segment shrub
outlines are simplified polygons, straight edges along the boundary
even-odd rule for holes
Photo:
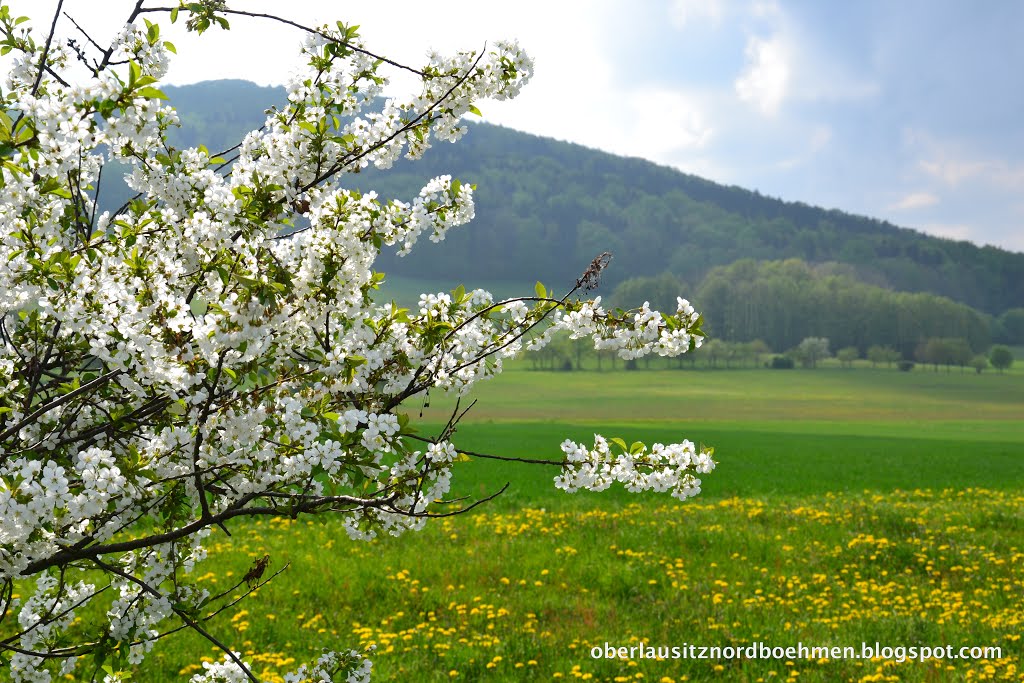
[[[999,345],[992,347],[989,358],[990,363],[1001,373],[1006,369],[1012,366],[1014,359],[1013,355],[1010,349],[1005,346]]]

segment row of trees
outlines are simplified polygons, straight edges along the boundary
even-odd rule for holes
[[[934,337],[920,341],[909,358],[891,346],[872,343],[863,354],[856,346],[848,346],[832,351],[829,338],[808,336],[795,346],[772,357],[775,353],[767,343],[759,339],[748,342],[732,342],[720,339],[710,339],[698,350],[686,357],[691,366],[700,363],[710,368],[777,367],[793,367],[798,364],[807,368],[816,368],[821,361],[834,357],[844,367],[852,367],[857,360],[867,360],[873,367],[901,365],[904,370],[912,367],[914,361],[937,369],[941,366],[966,368],[971,367],[979,373],[991,366],[1002,372],[1014,362],[1012,351],[1004,345],[995,345],[986,353],[975,353],[965,338]],[[567,335],[557,335],[544,349],[530,356],[533,368],[551,370],[581,370],[586,366],[599,370],[638,367],[635,361],[619,362],[616,354],[606,351],[596,351],[587,342],[570,340]],[[650,368],[651,359],[648,355],[641,363]],[[675,361],[680,368],[684,366],[680,357]]]
[[[919,362],[932,365],[936,371],[941,364],[948,369],[955,365],[962,369],[968,366],[972,367],[979,373],[990,365],[1001,372],[1013,365],[1014,358],[1012,352],[1008,347],[1001,345],[996,345],[991,348],[988,354],[973,354],[964,339],[946,338],[932,338],[919,344],[915,352],[915,359]]]
[[[713,270],[698,289],[697,299],[708,306],[709,329],[714,336],[697,354],[709,367],[760,364],[760,357],[777,349],[795,362],[812,368],[834,348],[836,357],[845,367],[864,357],[874,365],[892,365],[903,360],[938,366],[974,367],[980,371],[990,364],[1000,370],[1006,354],[1000,350],[993,361],[985,352],[993,341],[1024,344],[1024,309],[1010,309],[996,319],[940,296],[895,292],[858,281],[849,270],[838,264],[815,266],[793,259],[781,262],[744,261]],[[685,285],[669,272],[658,276],[630,278],[615,288],[609,302],[625,309],[647,301],[664,308]]]

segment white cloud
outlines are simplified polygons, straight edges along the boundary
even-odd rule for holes
[[[771,116],[777,113],[786,97],[791,75],[791,71],[788,47],[780,35],[769,39],[754,37],[748,39],[746,50],[748,62],[745,70],[735,82],[735,90],[741,100],[753,105],[764,114]]]
[[[764,115],[775,115],[787,101],[814,102],[846,102],[875,98],[881,91],[881,87],[873,78],[858,73],[833,54],[828,44],[823,42],[819,33],[803,24],[795,13],[785,11],[774,1],[756,1],[747,6],[745,20],[748,35],[745,48],[746,64],[734,84],[735,91],[741,100],[752,105]]]
[[[778,4],[775,0],[756,0],[750,4],[750,15],[756,18],[773,21],[779,21],[782,16],[782,11]]]
[[[938,160],[921,160],[917,166],[927,175],[940,180],[951,187],[956,187],[964,181],[978,176],[986,171],[987,163],[977,161],[946,159]]]
[[[659,156],[658,149],[667,155],[679,150],[691,150],[704,148],[713,136],[713,128],[708,124],[695,99],[677,91],[665,89],[642,89],[634,92],[629,99],[633,123],[631,130],[625,131],[625,145],[632,148],[641,147],[634,152],[646,156],[646,152],[652,152]]]
[[[892,210],[911,210],[923,208],[937,204],[940,200],[938,196],[929,192],[922,191],[910,193],[906,195],[889,207]]]
[[[939,139],[922,130],[904,131],[904,141],[918,155],[917,169],[928,177],[939,181],[952,189],[971,182],[1018,192],[1024,192],[1024,163],[1014,162],[977,153],[970,144],[957,140]]]
[[[725,13],[724,0],[672,0],[669,9],[669,19],[673,26],[681,29],[690,24],[706,21],[715,26],[720,24]]]

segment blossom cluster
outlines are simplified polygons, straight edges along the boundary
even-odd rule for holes
[[[701,346],[703,339],[702,332],[693,333],[694,327],[699,325],[700,316],[686,299],[677,296],[677,315],[669,318],[657,311],[652,311],[646,301],[631,319],[619,320],[612,319],[600,305],[602,297],[597,297],[591,302],[585,303],[578,309],[557,318],[553,330],[568,330],[571,339],[578,339],[589,336],[593,337],[595,349],[616,351],[623,359],[634,359],[653,353],[663,356],[675,356]]]
[[[714,470],[713,450],[703,449],[697,450],[692,442],[685,439],[682,443],[666,445],[656,443],[648,450],[646,445],[637,442],[629,448],[619,438],[612,441],[620,447],[620,454],[614,455],[608,440],[595,433],[593,449],[566,439],[560,446],[566,457],[566,463],[562,473],[555,478],[556,487],[571,493],[582,488],[593,491],[605,490],[614,482],[622,483],[630,492],[652,491],[657,492],[670,491],[673,497],[683,500],[700,494],[701,481],[693,473],[706,474]]]

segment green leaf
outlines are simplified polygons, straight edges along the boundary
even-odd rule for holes
[[[139,64],[134,61],[129,61],[129,77],[128,88],[132,90],[141,74],[141,68]]]
[[[191,311],[194,316],[202,316],[207,312],[209,305],[205,299],[197,296],[192,299],[189,305]]]
[[[626,442],[622,439],[618,437],[614,437],[607,440],[621,447],[624,453],[628,450]]]
[[[478,116],[482,117],[482,113],[481,112],[476,106],[471,104],[469,107],[469,112],[470,112]]]
[[[176,22],[178,15],[179,8],[175,8],[171,9],[170,14],[171,22],[174,23]]]
[[[535,285],[535,292],[538,298],[547,298],[547,292],[545,286],[538,280]]]
[[[179,416],[183,415],[187,412],[187,408],[183,400],[179,400],[168,405],[166,410],[168,414]]]
[[[464,285],[459,285],[456,289],[452,290],[453,301],[458,304],[464,300],[466,296],[466,291]]]
[[[138,92],[139,96],[151,99],[161,99],[165,100],[168,99],[167,95],[157,88],[151,87],[143,87]]]

